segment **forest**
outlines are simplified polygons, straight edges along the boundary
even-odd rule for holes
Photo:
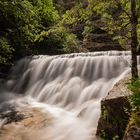
[[[111,43],[108,43],[106,50],[129,50],[131,47],[131,4],[130,0],[82,0],[84,1],[76,0],[71,1],[69,0],[1,0],[0,3],[0,65],[11,65],[15,61],[25,56],[31,55],[42,54],[49,54],[49,55],[66,53],[79,52],[84,52],[100,50],[104,50],[104,44],[101,42],[106,42],[111,39]],[[140,42],[140,20],[139,1],[137,0],[136,3],[136,13],[138,18],[137,31],[138,42]],[[100,34],[100,40],[97,36],[91,37],[95,34]],[[138,45],[137,46],[138,51]]]

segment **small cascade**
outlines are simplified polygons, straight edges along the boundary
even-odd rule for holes
[[[92,134],[92,139],[96,140],[95,135],[98,121],[100,114],[100,102],[108,93],[113,87],[115,83],[122,79],[124,75],[130,71],[130,62],[131,56],[130,52],[124,52],[110,51],[108,52],[82,53],[78,54],[71,54],[56,56],[39,56],[27,57],[18,62],[16,66],[12,68],[12,73],[10,77],[5,84],[1,90],[1,101],[2,101],[20,98],[20,102],[26,101],[29,105],[33,107],[42,108],[47,111],[51,113],[56,119],[55,125],[51,128],[53,135],[50,140],[90,140]]]

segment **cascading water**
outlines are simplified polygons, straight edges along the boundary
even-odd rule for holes
[[[37,56],[25,58],[18,62],[18,64],[13,69],[11,76],[1,91],[1,99],[2,101],[20,98],[19,102],[28,102],[28,106],[29,105],[33,107],[43,108],[44,111],[48,111],[56,120],[54,124],[51,128],[52,136],[50,140],[96,140],[95,135],[98,121],[100,114],[100,102],[108,93],[112,88],[116,82],[120,80],[124,75],[130,71],[130,52],[96,52],[94,53],[88,53],[74,54],[55,56]],[[45,136],[46,135],[44,132],[43,140],[48,140]]]

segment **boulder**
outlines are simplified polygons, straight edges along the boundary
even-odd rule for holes
[[[129,90],[128,92],[127,85],[127,83],[130,79],[130,75],[127,75],[126,77],[118,82],[109,93],[106,98],[102,100],[101,105],[101,115],[98,123],[97,134],[99,136],[105,139],[106,140],[110,140],[115,139],[120,140],[122,139],[125,132],[125,130],[129,121],[130,115],[129,114],[130,108],[130,106],[127,95],[131,94]]]

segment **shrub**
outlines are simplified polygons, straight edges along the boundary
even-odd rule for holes
[[[140,79],[138,79],[134,81],[130,84],[129,83],[129,88],[132,92],[132,95],[129,97],[130,103],[132,107],[133,111],[139,110],[140,108]]]
[[[6,64],[10,63],[10,60],[12,56],[12,52],[15,50],[12,48],[11,48],[6,38],[2,37],[0,37],[0,64]]]

